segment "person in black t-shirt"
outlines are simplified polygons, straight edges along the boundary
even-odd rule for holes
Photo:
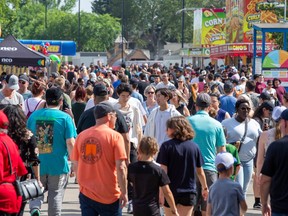
[[[157,159],[157,161],[166,172],[171,181],[170,186],[172,192],[180,215],[192,215],[193,208],[196,203],[196,176],[198,177],[202,187],[202,195],[205,201],[208,196],[208,188],[205,175],[202,166],[204,162],[198,145],[193,142],[194,132],[190,124],[186,118],[182,116],[177,116],[169,119],[166,124],[167,128],[167,134],[170,139],[162,144]],[[171,207],[166,201],[164,204],[165,213],[170,211]]]
[[[159,197],[159,186],[164,194],[165,198],[171,207],[170,215],[178,215],[172,193],[169,187],[170,180],[165,172],[159,165],[154,162],[153,158],[158,151],[158,145],[155,139],[151,137],[143,137],[139,144],[138,151],[138,162],[128,165],[128,180],[133,183],[133,215],[136,216],[160,216]]]
[[[273,215],[288,215],[288,177],[287,167],[288,161],[288,135],[288,108],[281,113],[280,127],[282,135],[285,137],[271,143],[266,153],[265,160],[261,172],[260,189],[261,193],[262,210],[262,214],[265,215]],[[271,207],[267,200],[270,192],[271,203]]]
[[[123,116],[119,110],[114,110],[116,111],[117,119],[116,121],[114,130],[118,132],[123,136],[125,144],[126,154],[130,155],[129,149],[130,149],[129,135],[128,132],[129,132],[127,124]],[[94,116],[94,107],[92,107],[81,114],[79,121],[78,119],[77,130],[77,134],[79,134],[84,130],[89,128],[95,125],[96,122]],[[109,103],[108,99],[109,99],[107,87],[102,83],[100,83],[95,85],[93,90],[94,98],[94,103],[95,105],[101,103]]]

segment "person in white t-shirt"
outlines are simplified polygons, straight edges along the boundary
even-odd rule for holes
[[[169,118],[176,116],[181,116],[181,115],[176,109],[173,105],[168,104],[168,102],[172,97],[171,89],[163,88],[161,89],[157,89],[156,92],[156,100],[159,107],[155,108],[149,115],[147,123],[145,127],[144,134],[146,136],[150,136],[156,138],[158,145],[161,146],[161,144],[169,139],[169,138],[166,133],[166,123]]]

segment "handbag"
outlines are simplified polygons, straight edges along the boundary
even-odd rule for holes
[[[37,180],[35,179],[27,179],[29,180],[21,181],[17,180],[13,183],[14,186],[16,190],[18,196],[22,196],[22,200],[25,201],[33,199],[43,195],[43,192]],[[10,174],[13,175],[13,168],[10,153],[8,148],[5,142],[2,139],[2,142],[7,150],[9,163],[10,167]],[[15,172],[16,179],[17,179],[16,173]]]
[[[245,129],[244,134],[240,140],[241,141],[232,142],[231,144],[235,146],[238,150],[238,152],[240,152],[242,145],[246,137],[248,128],[248,121],[249,120],[245,119]]]

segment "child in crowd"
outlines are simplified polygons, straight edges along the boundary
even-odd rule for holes
[[[169,185],[170,181],[167,175],[163,169],[158,165],[154,162],[153,157],[157,154],[158,150],[158,145],[155,139],[151,137],[143,137],[138,147],[138,162],[129,165],[128,170],[128,180],[133,183],[133,194],[134,192],[133,201],[133,215],[136,216],[148,216],[146,215],[160,216],[159,197],[159,188],[160,186],[164,194],[165,198],[169,205],[171,209],[171,215],[178,215],[172,192],[170,190]]]
[[[217,154],[215,161],[216,166],[219,173],[219,179],[209,188],[209,192],[207,208],[207,216],[215,215],[216,216],[239,215],[244,214],[247,210],[247,204],[245,200],[244,194],[240,184],[231,180],[230,177],[233,173],[234,165],[234,159],[231,153],[225,152],[221,153]]]

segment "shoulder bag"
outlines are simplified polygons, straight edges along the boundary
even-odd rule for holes
[[[43,195],[43,191],[42,191],[40,186],[37,180],[35,179],[30,179],[23,181],[21,181],[17,180],[17,176],[15,172],[16,180],[13,184],[15,187],[16,191],[19,196],[22,196],[22,200],[24,201],[36,198]],[[8,148],[4,141],[2,139],[2,142],[7,150],[9,163],[10,167],[10,174],[13,175],[13,168],[10,153]]]

